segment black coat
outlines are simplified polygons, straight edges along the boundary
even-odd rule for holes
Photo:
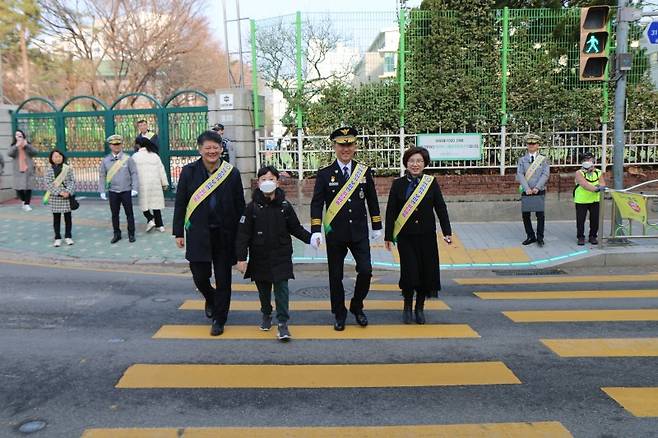
[[[353,193],[348,201],[335,217],[331,224],[332,230],[326,237],[328,242],[353,242],[368,238],[368,212],[370,213],[373,230],[382,230],[382,224],[377,194],[371,169],[369,167],[364,178]],[[346,181],[337,161],[318,171],[311,203],[311,228],[313,233],[322,231],[323,209],[329,206]],[[356,169],[357,162],[352,160],[352,173]]]
[[[293,249],[291,235],[308,244],[311,239],[311,235],[301,224],[291,204],[286,200],[283,190],[277,188],[274,200],[269,201],[259,189],[254,190],[252,202],[247,205],[244,215],[241,219],[236,242],[236,252],[238,260],[245,261],[249,252],[249,262],[245,277],[257,281],[267,281],[276,282],[294,278],[292,258]]]
[[[173,235],[177,237],[186,237],[186,259],[191,262],[208,262],[212,260],[211,253],[209,219],[209,204],[211,196],[216,196],[215,214],[222,219],[220,230],[228,243],[227,250],[231,252],[231,259],[235,262],[234,244],[239,222],[245,207],[244,193],[240,174],[237,168],[233,168],[229,175],[214,193],[204,199],[191,215],[191,226],[188,230],[184,230],[184,221],[186,209],[189,201],[194,192],[209,176],[201,158],[183,167],[177,188],[173,224]]]
[[[438,216],[442,231],[444,236],[452,234],[447,208],[438,183],[435,178],[433,185],[400,231],[400,235],[415,235],[436,232],[436,220],[434,214]],[[386,212],[385,241],[393,241],[393,230],[395,221],[407,200],[405,196],[407,188],[411,181],[405,176],[394,180],[390,190]]]
[[[435,211],[437,215],[444,235],[452,235],[450,223],[446,206],[437,181],[435,179],[431,188],[407,221],[398,236],[397,245],[400,261],[400,275],[399,286],[403,291],[408,292],[415,290],[428,296],[433,297],[437,296],[437,291],[441,289],[439,256],[436,231]],[[406,201],[406,191],[411,181],[406,176],[394,180],[389,195],[386,216],[385,241],[392,241],[394,224]]]

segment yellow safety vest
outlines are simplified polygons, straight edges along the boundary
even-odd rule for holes
[[[600,192],[592,192],[587,190],[576,183],[576,187],[574,191],[574,202],[577,204],[589,204],[601,201],[600,200]],[[602,173],[601,170],[596,169],[590,173],[580,170],[579,171],[587,181],[591,184],[595,186],[599,184],[600,177]]]

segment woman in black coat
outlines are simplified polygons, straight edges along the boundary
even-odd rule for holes
[[[238,262],[238,269],[255,282],[258,289],[261,303],[262,321],[260,329],[266,331],[271,328],[271,292],[273,287],[275,297],[278,325],[278,338],[283,341],[288,340],[291,336],[287,327],[289,295],[288,280],[294,278],[292,256],[293,251],[291,234],[308,245],[311,241],[311,234],[301,225],[291,204],[285,200],[285,192],[278,187],[279,172],[273,166],[266,166],[258,171],[259,188],[253,191],[253,200],[247,205],[244,215],[241,219],[236,242],[236,251]],[[247,255],[249,255],[249,261],[247,265]]]
[[[415,320],[419,324],[425,324],[424,303],[426,297],[436,297],[441,288],[440,281],[438,246],[436,236],[436,221],[434,213],[438,216],[445,242],[450,244],[452,231],[446,206],[437,181],[432,177],[423,175],[423,170],[430,162],[429,153],[425,148],[414,147],[407,150],[403,157],[403,163],[407,170],[405,176],[394,180],[390,190],[386,213],[385,246],[390,252],[393,244],[397,243],[400,260],[400,278],[399,283],[404,299],[403,322],[410,325],[412,318],[412,307],[414,290],[416,294]],[[407,220],[401,228],[400,213],[410,197],[415,196],[417,187],[427,188],[423,197],[410,212]],[[395,222],[400,220],[396,230]]]

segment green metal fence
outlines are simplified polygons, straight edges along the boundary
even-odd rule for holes
[[[483,12],[465,8],[461,11],[405,9],[395,12],[335,13],[324,14],[303,13],[251,22],[252,65],[257,79],[255,97],[264,81],[269,87],[280,88],[289,109],[287,113],[272,113],[267,120],[256,119],[256,128],[280,125],[289,134],[302,127],[307,135],[324,134],[343,122],[355,124],[365,133],[398,132],[403,126],[407,132],[467,131],[478,132],[499,131],[502,125],[514,130],[555,129],[597,129],[610,118],[613,82],[583,82],[579,80],[579,32],[580,8],[493,9]],[[643,127],[633,122],[634,92],[648,84],[648,61],[643,49],[630,47],[635,59],[629,76],[629,119],[634,130]],[[638,40],[643,28],[633,22],[630,33],[631,40]],[[313,56],[323,49],[325,56]]]
[[[170,189],[167,195],[171,197],[183,166],[197,158],[196,137],[208,127],[207,96],[198,90],[182,90],[173,95],[162,104],[152,96],[142,93],[130,93],[119,97],[109,106],[93,96],[75,96],[58,108],[49,100],[38,97],[25,100],[12,115],[12,128],[25,130],[29,140],[39,151],[35,161],[38,190],[44,190],[44,171],[48,165],[47,159],[50,149],[57,148],[65,152],[75,171],[77,190],[81,195],[97,195],[100,160],[110,151],[105,140],[111,134],[121,134],[124,138],[124,150],[132,152],[135,138],[138,133],[136,121],[144,119],[159,137],[160,155],[170,182]],[[191,95],[205,104],[191,106],[181,105],[182,98],[187,97],[183,104],[191,100]]]

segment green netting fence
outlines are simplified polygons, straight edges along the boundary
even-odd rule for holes
[[[580,8],[543,9],[506,9],[468,11],[404,9],[398,12],[331,13],[301,13],[251,22],[252,61],[262,87],[263,82],[282,98],[283,108],[267,111],[264,120],[256,119],[257,127],[279,127],[282,134],[293,134],[301,128],[306,135],[322,135],[344,123],[354,124],[364,133],[394,133],[404,127],[407,132],[496,132],[502,124],[519,131],[535,130],[596,129],[611,119],[615,82],[583,82],[579,80],[579,32]],[[637,129],[657,118],[656,105],[647,104],[647,93],[655,90],[648,77],[648,57],[640,47],[630,47],[634,60],[628,88],[629,127]],[[642,28],[639,24],[631,24],[630,41],[640,40]]]

